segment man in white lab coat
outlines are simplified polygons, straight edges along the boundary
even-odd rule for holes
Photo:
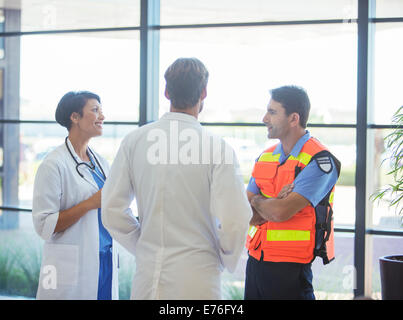
[[[232,148],[221,139],[209,134],[197,120],[207,93],[208,72],[202,62],[194,58],[179,58],[165,72],[166,86],[165,95],[171,102],[170,111],[162,116],[160,120],[142,127],[132,132],[123,140],[102,192],[102,222],[115,240],[119,242],[136,257],[136,270],[133,281],[131,299],[221,299],[221,271],[226,268],[233,273],[243,249],[249,220],[252,214],[247,200],[236,157]],[[136,197],[139,221],[132,215],[130,205]]]

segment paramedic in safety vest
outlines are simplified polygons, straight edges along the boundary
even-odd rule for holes
[[[249,255],[246,269],[245,292],[245,299],[315,299],[312,283],[311,263],[316,256],[321,256],[325,265],[334,259],[334,241],[332,209],[334,189],[340,170],[340,163],[318,140],[311,136],[306,127],[311,103],[305,90],[295,86],[284,86],[271,90],[271,99],[262,122],[268,127],[268,139],[279,139],[279,143],[265,150],[256,161],[247,190],[248,199],[253,211],[246,243]]]

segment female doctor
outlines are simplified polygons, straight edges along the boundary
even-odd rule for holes
[[[104,117],[98,95],[85,91],[69,92],[63,96],[57,107],[55,116],[58,123],[67,128],[68,134],[63,144],[48,154],[41,164],[35,176],[32,213],[35,230],[45,241],[37,294],[37,299],[96,299],[101,300],[118,299],[117,254],[112,238],[104,227],[101,220],[101,189],[109,171],[108,162],[88,147],[89,140],[102,134]]]

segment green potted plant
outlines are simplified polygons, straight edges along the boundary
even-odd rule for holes
[[[401,106],[394,115],[391,123],[398,126],[389,134],[385,137],[386,147],[390,150],[391,154],[386,160],[390,162],[391,169],[387,174],[392,177],[392,182],[386,188],[379,191],[373,195],[373,200],[382,199],[388,201],[390,207],[394,207],[398,215],[403,218],[403,162],[403,106]],[[382,292],[382,299],[387,300],[403,300],[403,254],[399,254],[380,257],[381,288]]]

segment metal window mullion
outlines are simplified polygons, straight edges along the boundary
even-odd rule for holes
[[[357,57],[358,61],[357,80],[357,119],[356,150],[357,150],[355,183],[356,191],[356,207],[355,226],[354,249],[354,263],[356,270],[356,287],[354,290],[354,296],[368,295],[371,289],[366,283],[366,277],[371,276],[368,274],[368,265],[366,265],[366,253],[369,243],[366,242],[367,232],[367,221],[366,210],[368,206],[367,197],[367,153],[368,149],[367,142],[368,117],[369,96],[369,91],[372,90],[371,81],[371,65],[370,57],[372,54],[371,39],[370,26],[373,10],[375,5],[374,0],[359,0],[358,5],[358,46]]]
[[[20,155],[19,142],[20,138],[19,125],[3,126],[2,142],[3,152],[2,192],[3,203],[8,205],[17,206],[19,205],[18,187],[19,183],[19,169]],[[20,37],[5,38],[5,55],[3,67],[4,71],[3,76],[2,89],[4,93],[3,102],[3,111],[0,117],[7,118],[19,118],[20,110],[20,97],[19,93],[20,83]],[[5,31],[14,30],[19,30],[21,25],[21,10],[7,9],[4,10],[5,16]],[[4,213],[0,218],[0,229],[14,229],[19,227],[19,216],[11,213]]]
[[[139,125],[141,126],[147,123],[158,119],[159,75],[159,30],[153,29],[153,26],[159,25],[160,21],[160,5],[159,0],[141,0],[140,36],[140,100]]]
[[[266,125],[262,123],[224,122],[200,122],[204,126],[211,126],[234,127],[263,127]],[[0,124],[56,124],[57,122],[53,120],[35,120],[3,119],[0,118]],[[324,128],[337,129],[348,128],[355,129],[357,128],[356,124],[321,124],[317,123],[311,124],[307,123],[307,128]],[[105,121],[104,124],[107,125],[139,125],[139,122],[135,121]],[[367,129],[396,129],[400,127],[397,125],[384,125],[368,124]]]
[[[356,146],[356,175],[355,179],[356,195],[355,235],[354,240],[354,263],[356,271],[356,287],[354,290],[354,296],[360,296],[364,294],[364,280],[365,274],[364,270],[365,256],[365,233],[366,228],[365,221],[365,186],[366,158],[366,135],[367,115],[366,111],[367,97],[367,77],[368,33],[368,0],[359,0],[358,7],[358,50],[357,54],[358,58],[357,81],[357,123]]]
[[[164,25],[154,26],[155,29],[189,29],[212,28],[222,28],[245,27],[255,27],[278,26],[284,26],[307,25],[335,24],[342,24],[346,23],[346,19],[326,19],[324,20],[320,19],[318,20],[294,20],[272,21],[266,21],[244,22],[220,23],[212,23],[190,24]],[[358,19],[348,19],[348,23],[356,23]]]

